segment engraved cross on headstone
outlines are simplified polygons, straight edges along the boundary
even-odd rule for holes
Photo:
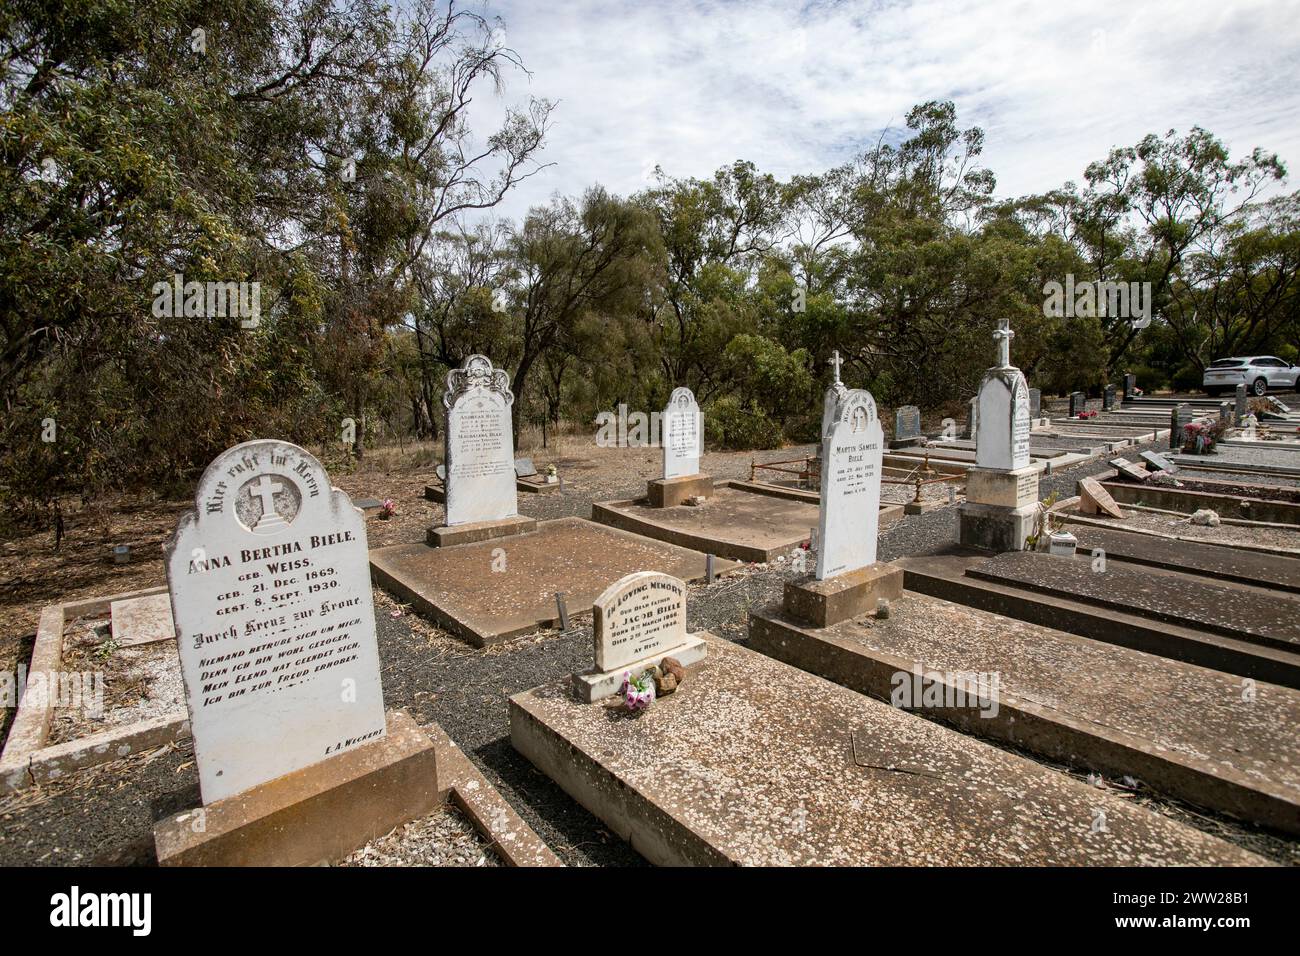
[[[284,489],[282,485],[273,481],[269,476],[263,475],[251,493],[261,498],[264,515],[275,513],[274,495]]]
[[[838,350],[834,350],[831,358],[828,363],[833,367],[834,373],[834,382],[838,384],[841,380],[841,359]]]
[[[274,495],[284,489],[283,484],[273,481],[268,475],[263,475],[251,490],[252,496],[260,498],[263,510],[262,515],[255,528],[262,529],[283,523],[275,509]]]
[[[992,333],[998,346],[999,356],[998,360],[999,366],[1005,368],[1010,366],[1010,343],[1015,334],[1009,327],[1009,319],[999,319],[999,328]]]

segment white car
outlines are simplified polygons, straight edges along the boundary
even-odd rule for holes
[[[1211,396],[1234,390],[1237,384],[1244,383],[1249,391],[1257,396],[1264,396],[1269,389],[1295,389],[1300,375],[1300,369],[1275,356],[1248,356],[1227,358],[1214,361],[1206,369],[1203,376],[1203,389]]]

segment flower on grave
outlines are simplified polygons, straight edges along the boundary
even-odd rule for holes
[[[646,708],[655,700],[655,686],[652,673],[647,670],[634,679],[629,671],[625,671],[623,684],[620,691],[624,699],[624,705],[627,710],[635,712]]]
[[[553,463],[549,465],[548,464],[546,473],[549,477],[553,477],[557,476],[558,472],[557,466]]]
[[[384,499],[381,506],[381,511],[379,517],[386,520],[395,514],[395,502],[391,499]]]

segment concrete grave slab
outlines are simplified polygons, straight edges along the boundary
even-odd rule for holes
[[[1214,454],[1204,455],[1172,454],[1168,457],[1175,465],[1202,468],[1225,468],[1248,473],[1257,471],[1296,476],[1300,476],[1300,458],[1294,452],[1267,448],[1251,448],[1239,446],[1219,446]]]
[[[1108,565],[1104,573],[1093,572],[1090,560],[1055,557],[1033,552],[1001,554],[968,568],[967,575],[1000,583],[1006,582],[1046,594],[1084,601],[1102,607],[1134,612],[1159,620],[1183,625],[1253,643],[1292,652],[1300,651],[1300,609],[1294,601],[1142,568],[1126,567],[1117,563]]]
[[[1071,524],[1070,529],[1076,537],[1080,551],[1103,550],[1107,558],[1196,574],[1222,581],[1231,581],[1288,592],[1300,592],[1300,559],[1247,551],[1218,545],[1176,540],[1113,529]]]
[[[165,593],[113,601],[110,607],[110,619],[114,644],[120,647],[132,646],[175,639],[176,635],[172,614],[170,594]]]
[[[987,560],[982,554],[958,550],[950,553],[902,558],[894,562],[904,568],[906,590],[927,594],[1007,617],[1041,625],[1107,643],[1289,687],[1300,689],[1300,652],[1283,650],[1177,623],[1161,621],[1132,610],[1103,607],[1089,601],[1038,592],[1011,581],[994,581],[966,575],[967,570]],[[1042,555],[1045,560],[1063,561],[1067,559]]]
[[[712,636],[706,659],[689,669],[683,687],[636,716],[576,702],[564,680],[510,698],[511,740],[515,748],[652,863],[663,865],[1261,865],[1260,857],[1022,758]]]
[[[830,628],[803,627],[774,608],[751,615],[749,647],[849,688],[961,728],[965,732],[1023,747],[1046,757],[1136,779],[1175,798],[1297,834],[1300,829],[1300,691],[1271,684],[1256,685],[1254,698],[1243,697],[1241,677],[1114,646],[910,592],[892,602],[889,618],[846,621]],[[925,691],[945,693],[925,706]]]
[[[777,488],[768,489],[755,483],[725,481],[715,484],[712,496],[702,505],[656,508],[643,499],[592,503],[592,520],[644,536],[724,557],[751,562],[769,562],[780,556],[788,556],[795,547],[809,539],[810,530],[818,526],[819,510],[816,498],[792,497]],[[881,526],[903,514],[901,505],[885,505],[880,508]]]
[[[1116,501],[1189,514],[1204,508],[1212,509],[1221,517],[1279,524],[1300,525],[1300,503],[1257,498],[1236,494],[1223,494],[1189,488],[1164,487],[1148,484],[1141,486],[1108,481],[1100,483]]]
[[[555,624],[558,620],[555,594],[562,591],[571,614],[590,607],[602,591],[616,580],[634,571],[655,570],[689,581],[705,577],[705,554],[646,538],[572,516],[538,523],[536,530],[507,538],[440,548],[418,543],[379,548],[369,554],[374,582],[413,604],[419,611],[478,647]],[[725,560],[714,565],[719,572],[735,567]]]

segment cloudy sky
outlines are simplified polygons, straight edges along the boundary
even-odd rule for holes
[[[987,133],[983,163],[997,174],[999,196],[1023,195],[1081,179],[1084,167],[1116,145],[1132,145],[1147,133],[1202,125],[1223,139],[1237,157],[1258,146],[1277,152],[1298,172],[1289,179],[1290,190],[1300,181],[1300,0],[859,0],[855,2],[608,0],[486,2],[487,13],[505,20],[504,37],[533,75],[514,74],[501,100],[481,92],[473,125],[483,131],[503,104],[538,95],[558,102],[543,161],[556,164],[528,181],[499,211],[513,217],[557,191],[571,195],[596,182],[625,195],[645,186],[656,163],[672,176],[703,176],[740,157],[780,177],[820,171],[848,159],[891,127],[899,129],[910,106],[931,99],[955,100],[960,126],[979,125]]]

